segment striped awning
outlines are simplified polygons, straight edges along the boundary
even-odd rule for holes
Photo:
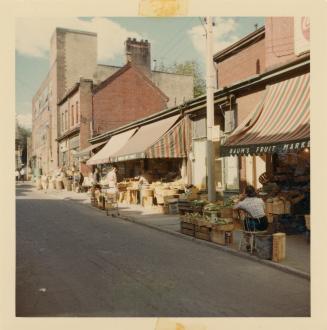
[[[134,134],[137,130],[138,129],[134,128],[119,134],[112,136],[110,139],[102,149],[96,154],[87,161],[87,165],[92,165],[105,164],[110,162],[110,159],[113,154],[129,143],[129,140]]]
[[[160,120],[140,127],[140,128],[130,139],[127,144],[123,146],[120,150],[110,156],[110,160],[113,162],[119,162],[128,160],[141,159],[146,158],[146,151],[162,137],[166,132],[170,130],[173,125],[178,121],[179,115],[176,115],[171,117]]]
[[[146,158],[182,158],[186,157],[186,128],[185,119],[182,119],[159,139],[159,140],[146,150]]]
[[[232,133],[221,146],[221,155],[225,156],[268,153],[283,152],[289,152],[305,148],[310,146],[310,75],[308,73],[267,87],[265,95],[263,99],[253,111]]]
[[[75,153],[73,156],[76,158],[84,159],[85,160],[90,158],[90,153],[95,149],[106,143],[106,141],[102,142],[91,145],[80,151]]]

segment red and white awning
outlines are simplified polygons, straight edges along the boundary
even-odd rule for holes
[[[308,73],[303,75],[268,86],[264,98],[251,114],[251,115],[244,120],[226,140],[221,149],[222,156],[228,156],[244,154],[256,154],[280,152],[286,152],[307,147],[310,145],[310,75]]]
[[[186,148],[186,128],[185,119],[183,119],[180,121],[161,137],[157,142],[147,149],[146,154],[146,158],[182,158],[186,157],[187,153]]]

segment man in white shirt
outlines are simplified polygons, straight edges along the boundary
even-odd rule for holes
[[[257,197],[255,190],[253,186],[247,186],[245,190],[246,197],[244,199],[234,206],[234,209],[241,209],[247,212],[250,217],[245,224],[246,230],[250,230],[252,231],[257,230],[262,231],[266,230],[268,226],[268,222],[265,213],[265,205],[262,199]]]
[[[107,180],[109,188],[110,189],[117,189],[117,174],[116,176],[117,168],[114,166],[112,166],[112,167],[108,173],[107,176]]]

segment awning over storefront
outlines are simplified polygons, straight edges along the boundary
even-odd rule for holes
[[[221,155],[226,156],[269,153],[280,152],[289,152],[308,147],[310,146],[310,77],[309,73],[267,87],[267,90],[263,99],[250,115],[244,120],[226,140],[221,147]]]
[[[116,135],[110,138],[110,139],[104,147],[96,154],[87,161],[87,165],[93,165],[102,164],[110,162],[110,157],[130,141],[129,140],[133,135],[136,131],[138,129],[132,129],[125,132]]]
[[[78,152],[77,151],[74,155],[75,158],[82,158],[84,159],[89,157],[90,156],[90,152],[100,146],[105,144],[106,142],[107,141],[103,142],[102,142],[91,145]]]
[[[129,140],[127,144],[111,156],[111,161],[116,162],[135,159],[141,159],[146,157],[146,150],[150,147],[160,139],[172,126],[178,119],[179,115],[177,115],[141,127],[137,133]]]
[[[187,152],[186,151],[186,130],[185,119],[182,119],[167,132],[156,142],[149,148],[147,149],[146,154],[146,158],[182,158],[186,157]]]

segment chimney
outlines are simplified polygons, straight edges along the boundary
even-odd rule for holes
[[[125,43],[125,47],[126,59],[127,63],[130,62],[135,65],[140,69],[147,75],[150,76],[151,74],[151,44],[147,41],[149,40],[143,40],[137,41],[136,38],[130,39],[132,38],[128,38]]]

